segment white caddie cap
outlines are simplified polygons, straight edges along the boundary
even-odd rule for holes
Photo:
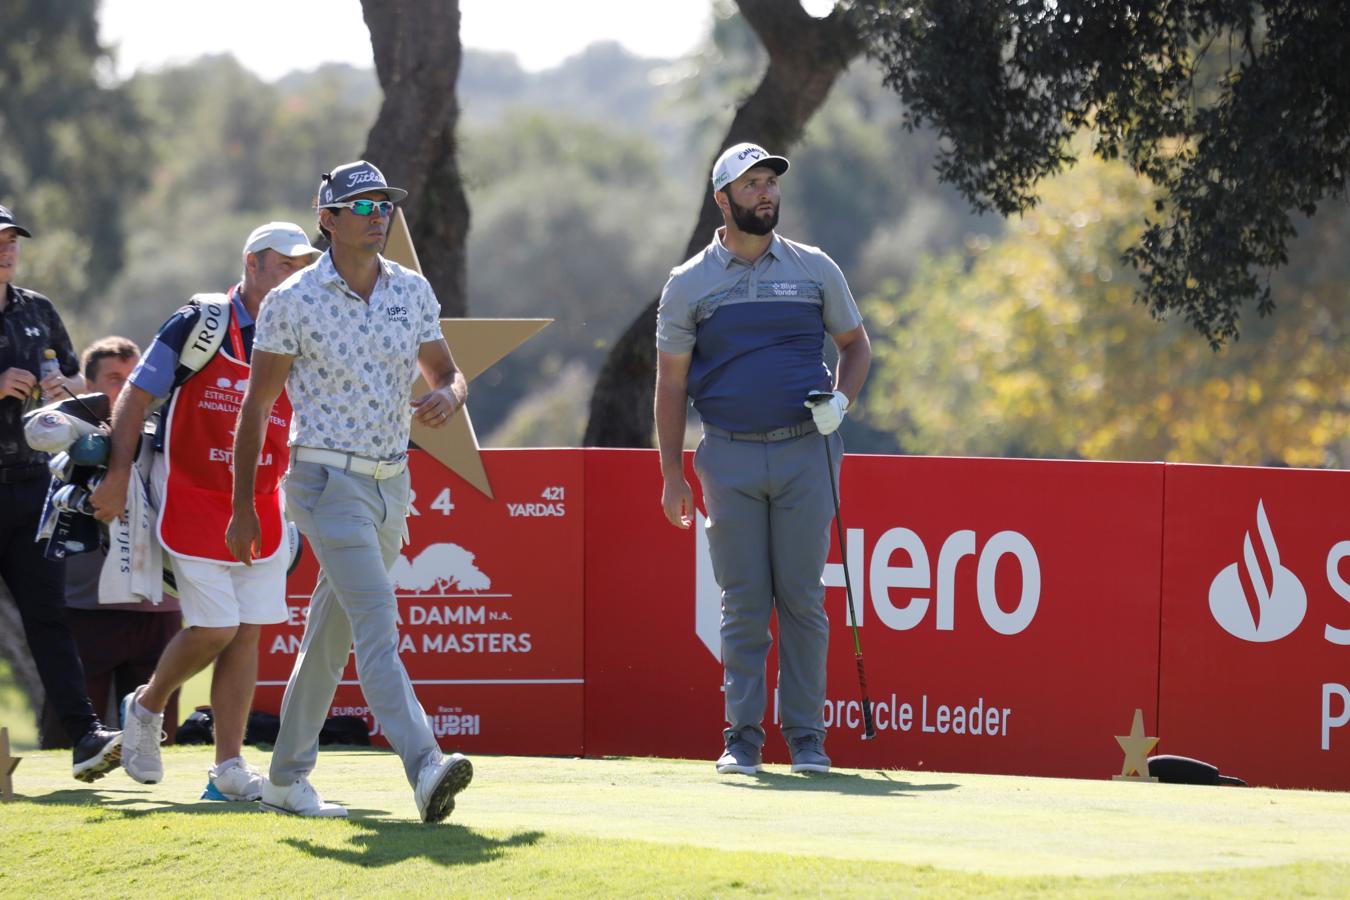
[[[786,158],[770,154],[764,148],[752,143],[741,143],[726,149],[719,157],[714,165],[711,178],[714,191],[719,191],[738,178],[747,170],[756,166],[767,166],[778,175],[782,175],[788,170],[790,163]]]
[[[244,254],[253,253],[266,249],[273,250],[285,256],[293,257],[318,254],[322,252],[310,245],[308,238],[301,227],[291,222],[274,221],[259,226],[250,233],[244,246]]]

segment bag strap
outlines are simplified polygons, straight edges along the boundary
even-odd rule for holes
[[[191,296],[187,305],[199,310],[199,318],[180,351],[178,363],[193,375],[200,371],[215,355],[221,347],[229,330],[232,310],[228,295],[221,293],[202,293]],[[154,434],[162,425],[162,411],[169,398],[155,399],[150,405],[144,431],[148,435]]]
[[[198,322],[185,343],[179,355],[179,364],[194,373],[200,371],[215,355],[222,345],[229,329],[231,314],[231,305],[228,295],[219,293],[194,294],[188,304],[197,306],[200,311]]]

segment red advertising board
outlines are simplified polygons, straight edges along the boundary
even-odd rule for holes
[[[825,576],[832,645],[826,715],[830,753],[837,765],[1104,777],[1119,771],[1122,757],[1113,735],[1127,732],[1134,709],[1144,709],[1146,728],[1156,723],[1163,466],[1159,465],[851,456],[845,459],[842,482],[849,563],[879,738],[863,744],[856,703],[858,695],[839,546],[833,548]],[[655,453],[636,451],[587,452],[586,754],[653,754],[712,758],[719,750],[722,721],[717,631],[718,599],[698,527],[685,533],[667,524],[659,508],[660,478]],[[770,699],[766,761],[786,761]],[[774,688],[776,661],[769,657],[769,686]]]
[[[1350,789],[1350,560],[1350,473],[1346,472],[1168,465],[1166,482],[1159,752],[1195,757],[1218,765],[1221,771],[1261,785]]]
[[[827,704],[828,750],[837,765],[1104,778],[1120,771],[1123,755],[1113,736],[1127,733],[1137,707],[1160,752],[1197,757],[1256,784],[1350,789],[1350,529],[1340,511],[1350,507],[1350,473],[1121,463],[847,456],[842,481],[846,547],[833,546],[823,577],[832,632]],[[712,578],[700,513],[692,530],[672,528],[661,513],[658,457],[642,450],[525,450],[483,452],[496,499],[489,499],[421,452],[412,454],[414,497],[409,544],[393,573],[401,620],[401,655],[444,746],[475,752],[715,757],[721,744],[720,591]],[[257,707],[276,711],[294,658],[317,568],[310,554],[289,581],[290,622],[264,630]],[[863,743],[843,573],[847,558],[879,739]],[[381,743],[349,664],[331,712],[364,716]],[[773,699],[777,662],[769,655],[766,761],[786,762]]]
[[[411,452],[413,513],[408,520],[410,540],[391,572],[400,613],[400,655],[443,746],[472,752],[580,755],[582,727],[583,452],[518,450],[483,453],[495,497],[487,498],[423,452]],[[297,650],[318,565],[310,552],[288,582],[289,623],[264,630],[256,708],[277,711]],[[352,659],[335,696],[332,713],[365,717],[376,743],[384,743],[360,691]]]
[[[619,755],[697,757],[720,753],[723,713],[720,690],[721,666],[696,636],[694,535],[669,525],[660,506],[661,486],[657,453],[645,450],[588,450],[586,457],[586,634],[585,749],[588,756]]]

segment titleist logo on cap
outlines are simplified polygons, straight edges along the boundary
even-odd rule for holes
[[[347,187],[353,187],[359,184],[368,183],[383,184],[383,179],[376,171],[368,170],[354,172],[349,175],[347,182]]]
[[[398,202],[407,196],[407,190],[390,186],[379,168],[365,160],[358,160],[337,167],[322,177],[318,193],[321,200],[320,205],[336,205],[364,191],[376,191],[385,192],[389,201]]]

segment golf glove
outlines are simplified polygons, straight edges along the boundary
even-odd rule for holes
[[[818,432],[823,435],[829,435],[838,429],[849,406],[849,400],[845,394],[836,390],[828,401],[823,402],[813,405],[809,403],[805,404],[810,408]]]

